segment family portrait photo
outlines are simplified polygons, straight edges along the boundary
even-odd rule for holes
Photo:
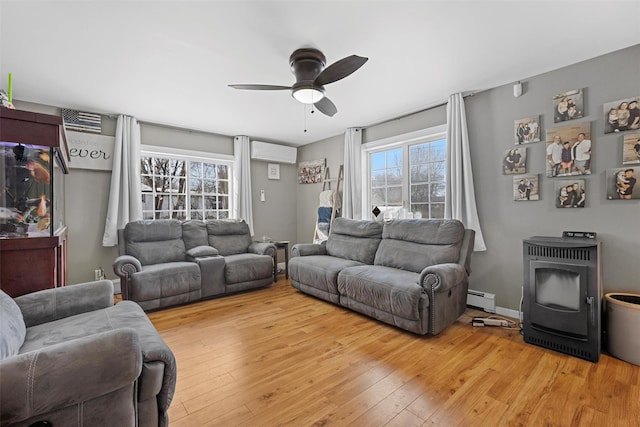
[[[635,133],[628,133],[624,135],[623,146],[623,164],[640,164],[640,132]]]
[[[583,117],[584,113],[583,106],[583,89],[577,89],[558,94],[553,97],[554,119],[554,123],[562,122]]]
[[[537,117],[532,117],[515,120],[514,125],[514,132],[515,144],[517,145],[536,142],[540,142],[540,129],[539,122],[540,124],[539,116],[535,116]]]
[[[555,182],[556,206],[558,208],[581,208],[585,207],[586,196],[585,187],[585,180],[561,180]]]
[[[320,160],[308,161],[298,163],[298,184],[307,184],[320,183],[322,182],[325,165],[325,158]]]
[[[513,148],[505,151],[502,160],[502,166],[503,174],[522,174],[526,173],[526,148]]]
[[[539,188],[539,181],[537,173],[536,175],[528,175],[520,177],[513,177],[513,196],[515,201],[536,201],[540,199]]]
[[[591,174],[591,153],[592,149],[591,130],[591,122],[585,122],[572,125],[566,125],[547,130],[546,137],[546,177],[581,175],[587,175]]]
[[[636,187],[637,175],[640,174],[640,167],[632,168],[626,167],[628,168],[621,168],[607,169],[606,173],[607,181],[607,199],[612,200],[623,200],[640,199],[640,188]]]
[[[640,96],[636,96],[616,101],[608,102],[603,105],[605,124],[605,129],[604,134],[632,130],[640,130],[640,107],[638,104],[640,101]]]

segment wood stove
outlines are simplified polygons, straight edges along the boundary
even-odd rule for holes
[[[524,265],[523,310],[523,334],[525,342],[548,348],[594,362],[599,360],[601,345],[601,306],[602,296],[600,243],[597,239],[561,237],[544,237],[536,236],[525,240],[523,245]]]

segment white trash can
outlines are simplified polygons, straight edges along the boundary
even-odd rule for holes
[[[607,293],[605,296],[605,301],[607,325],[607,332],[608,352],[615,357],[636,365],[640,366],[640,295],[628,293]]]

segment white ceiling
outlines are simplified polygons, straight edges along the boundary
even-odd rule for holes
[[[99,113],[125,113],[144,121],[228,135],[246,134],[255,139],[301,145],[343,133],[345,127],[366,126],[441,103],[452,93],[483,90],[509,83],[640,43],[640,1],[459,1],[110,1],[0,1],[0,87],[6,88],[6,74],[12,72],[14,99]],[[239,91],[226,86],[233,83],[251,83],[289,85],[295,83],[287,59],[296,48],[316,47],[326,55],[328,64],[353,53],[370,59],[360,70],[345,79],[326,86],[327,96],[338,106],[338,113],[331,119],[296,102],[287,91]]]

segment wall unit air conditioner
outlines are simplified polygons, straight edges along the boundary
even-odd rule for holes
[[[257,141],[252,141],[251,152],[251,158],[255,160],[260,160],[278,163],[296,164],[297,148],[293,147]]]

